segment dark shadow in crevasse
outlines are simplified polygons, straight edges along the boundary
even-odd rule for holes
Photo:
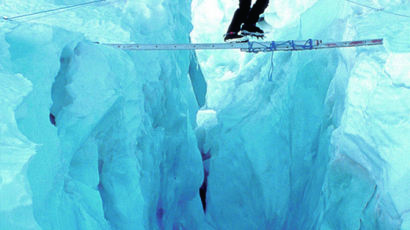
[[[58,73],[52,86],[51,95],[52,101],[53,103],[50,109],[49,120],[50,118],[50,123],[56,126],[58,119],[58,115],[62,108],[72,103],[73,99],[66,90],[66,86],[71,82],[70,66],[71,60],[73,56],[74,50],[70,47],[64,48],[60,57],[60,68]]]
[[[209,173],[208,167],[207,166],[209,162],[208,160],[210,159],[211,155],[209,152],[207,153],[201,153],[204,166],[204,180],[199,190],[199,192],[203,208],[204,212],[206,212],[206,201],[207,187],[208,185],[207,180]]]

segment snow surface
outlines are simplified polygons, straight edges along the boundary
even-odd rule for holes
[[[273,81],[269,81],[271,54],[248,54],[237,51],[163,51],[127,52],[93,42],[128,43],[164,43],[221,42],[237,4],[234,0],[137,0],[110,0],[58,13],[51,13],[0,21],[0,229],[291,229],[410,229],[410,54],[410,19],[364,8],[343,0],[306,0],[272,1],[264,17],[273,27],[268,39],[282,40],[315,38],[327,41],[385,38],[385,46],[273,54]],[[13,16],[85,2],[68,0],[0,1],[0,16]],[[374,0],[359,2],[388,11],[410,15],[409,0]],[[206,213],[200,198],[199,188],[206,188]],[[56,127],[50,123],[49,113],[56,117]]]

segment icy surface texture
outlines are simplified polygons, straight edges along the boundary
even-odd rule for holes
[[[195,133],[197,109],[204,102],[206,87],[194,54],[187,52],[126,52],[92,42],[188,43],[192,26],[190,22],[190,4],[181,0],[113,1],[84,7],[58,14],[41,15],[1,22],[0,45],[0,145],[0,229],[200,229],[205,221],[198,191],[203,181],[203,168]],[[57,1],[0,1],[2,15],[12,16],[77,3],[81,1]],[[56,126],[52,125],[49,119],[50,112],[55,118]]]
[[[0,76],[0,154],[0,229],[34,229],[38,228],[33,216],[32,203],[30,192],[27,184],[26,171],[25,166],[30,157],[35,153],[35,145],[26,138],[18,129],[15,119],[14,111],[25,95],[31,91],[31,83],[25,79],[20,75],[12,75],[2,72]]]
[[[221,42],[238,1],[224,0],[193,0],[191,21],[191,2],[182,0],[114,0],[78,8],[57,14],[53,13],[0,22],[0,229],[267,229],[410,229],[410,161],[409,157],[410,141],[410,72],[409,19],[363,8],[342,0],[271,1],[265,17],[272,27],[267,39],[283,40],[312,38],[327,41],[385,38],[385,47],[373,47],[274,54],[272,81],[268,81],[271,54],[248,54],[237,51],[169,52],[127,52],[93,43],[94,41],[116,43],[166,43]],[[0,1],[0,15],[9,17],[84,2],[67,0]],[[362,1],[374,7],[409,15],[410,7],[407,0],[385,1]],[[49,117],[55,117],[55,127]]]
[[[410,114],[410,49],[408,38],[410,31],[410,19],[363,8],[345,1],[321,0],[313,1],[272,1],[265,15],[273,30],[268,36],[269,40],[299,40],[311,38],[326,41],[355,40],[374,38],[385,38],[385,47],[375,47],[283,53],[278,52],[274,54],[273,80],[269,82],[270,54],[247,54],[234,51],[204,51],[197,54],[208,83],[207,105],[198,114],[198,135],[201,152],[209,158],[204,164],[207,171],[206,218],[217,229],[410,229]],[[221,39],[237,6],[237,1],[205,0],[193,0],[193,17],[194,30],[192,36],[193,42],[210,42]],[[410,15],[410,4],[406,1],[359,1],[371,6],[393,12]]]

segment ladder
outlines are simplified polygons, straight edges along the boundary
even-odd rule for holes
[[[254,53],[261,52],[284,51],[299,51],[321,49],[338,48],[355,47],[366,46],[383,45],[383,39],[378,39],[360,40],[352,41],[330,42],[325,43],[320,40],[309,39],[307,40],[299,40],[277,41],[263,42],[251,41],[240,43],[214,43],[168,44],[123,44],[101,43],[103,45],[109,46],[125,50],[201,50],[210,50],[233,49],[238,49],[241,51]]]

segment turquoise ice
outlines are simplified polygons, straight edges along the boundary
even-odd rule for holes
[[[60,11],[0,21],[0,229],[282,229],[410,229],[410,75],[410,17],[410,4],[406,1],[362,1],[357,2],[385,11],[366,8],[348,1],[319,0],[299,1],[272,1],[264,17],[273,26],[267,40],[310,39],[333,41],[384,38],[385,46],[298,52],[275,53],[271,64],[271,53],[248,54],[237,51],[125,51],[95,43],[166,43],[221,42],[238,1],[218,0],[111,0]],[[86,2],[59,0],[12,1],[0,0],[0,16],[15,16]],[[50,113],[55,116],[56,126],[50,123]],[[200,196],[200,186],[206,189],[206,196]],[[269,73],[273,66],[272,82]]]

